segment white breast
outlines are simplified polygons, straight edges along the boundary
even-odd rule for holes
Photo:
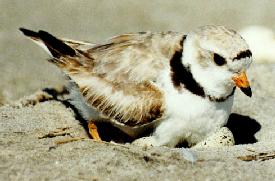
[[[165,95],[166,104],[167,118],[158,129],[166,130],[169,126],[169,136],[171,136],[179,139],[183,139],[191,143],[196,143],[200,141],[226,124],[233,104],[233,96],[229,97],[226,101],[222,102],[215,102],[211,101],[207,98],[205,98],[196,95],[185,89],[180,92],[174,88],[173,84],[171,82],[169,83],[162,84]],[[167,82],[171,80],[166,79]]]

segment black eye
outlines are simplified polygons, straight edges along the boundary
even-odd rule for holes
[[[225,58],[224,58],[218,54],[214,53],[214,54],[213,58],[215,63],[220,66],[224,65],[225,63],[226,65],[226,61]]]

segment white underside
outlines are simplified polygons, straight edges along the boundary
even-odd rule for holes
[[[132,137],[136,137],[141,134],[147,129],[157,127],[153,133],[155,145],[159,146],[161,145],[174,146],[183,140],[188,142],[191,146],[201,141],[214,132],[221,128],[227,122],[233,102],[233,95],[224,102],[213,102],[207,99],[193,94],[187,90],[180,92],[174,88],[168,75],[164,72],[156,83],[157,86],[164,92],[165,100],[166,114],[164,119],[155,121],[149,124],[137,127],[130,127],[122,124],[115,120],[108,120],[94,109],[86,104],[84,99],[80,94],[76,86],[71,83],[69,87],[70,91],[71,103],[79,110],[81,115],[87,120],[100,121],[106,121],[110,122],[115,126]]]
[[[233,103],[234,96],[232,96],[223,102],[215,102],[211,101],[207,98],[204,98],[196,95],[185,89],[181,92],[175,89],[172,84],[170,79],[167,72],[162,75],[161,79],[162,85],[166,85],[162,87],[162,88],[165,93],[166,103],[167,117],[156,129],[154,134],[157,140],[157,144],[160,145],[174,146],[178,143],[184,140],[185,141],[192,145],[197,143],[201,141],[214,132],[221,128],[227,122]]]
[[[182,141],[186,141],[192,145],[197,143],[201,141],[211,134],[219,129],[226,124],[230,113],[233,102],[233,96],[226,101],[221,103],[212,102],[207,99],[197,96],[186,91],[181,94],[175,94],[167,93],[167,118],[156,128],[155,134],[159,141],[158,141],[160,145],[168,145],[173,146]]]

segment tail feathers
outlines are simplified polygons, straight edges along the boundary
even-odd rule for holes
[[[76,51],[61,40],[57,38],[45,31],[40,30],[40,31],[37,32],[23,28],[18,29],[26,36],[27,36],[32,39],[32,40],[43,48],[55,58],[59,58],[62,56],[70,56],[72,57],[76,55]]]

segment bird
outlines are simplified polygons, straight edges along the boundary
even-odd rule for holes
[[[173,147],[182,142],[186,142],[192,146],[197,144],[205,139],[225,125],[231,112],[236,86],[246,95],[251,97],[252,93],[246,72],[252,62],[252,54],[246,41],[235,31],[224,26],[216,25],[205,25],[195,28],[188,33],[171,31],[163,32],[147,32],[127,33],[112,37],[99,43],[95,43],[59,38],[43,30],[36,31],[20,28],[21,32],[48,52],[50,56],[48,61],[56,65],[65,75],[69,80],[66,86],[70,95],[69,101],[89,124],[89,131],[94,140],[100,141],[101,139],[96,126],[98,122],[108,122],[134,139],[138,145],[163,146]],[[149,129],[153,130],[149,136],[141,137]]]

